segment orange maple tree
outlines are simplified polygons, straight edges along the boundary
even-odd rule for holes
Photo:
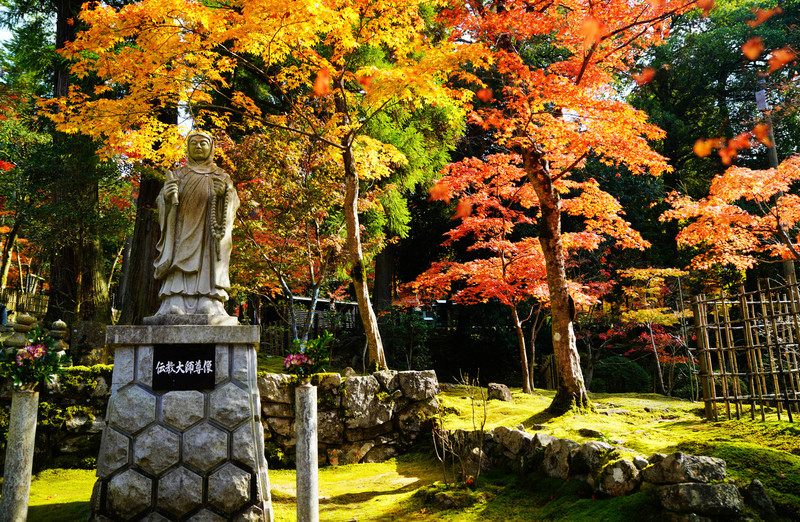
[[[792,183],[800,181],[800,156],[794,156],[782,162],[776,169],[757,170],[736,166],[731,167],[712,181],[708,197],[695,201],[689,197],[673,193],[669,200],[673,208],[662,215],[661,220],[678,220],[686,224],[676,238],[679,244],[700,248],[701,252],[692,259],[692,267],[699,269],[709,269],[715,264],[730,265],[740,269],[752,268],[759,261],[771,258],[775,260],[791,259],[800,260],[800,196],[789,193]]]
[[[649,147],[648,140],[661,138],[662,131],[647,123],[645,114],[625,103],[617,90],[615,80],[620,73],[635,74],[635,59],[644,49],[661,41],[668,32],[668,18],[692,6],[693,2],[681,0],[648,1],[612,0],[600,3],[589,1],[522,1],[464,0],[455,4],[447,14],[448,23],[454,27],[454,37],[468,44],[479,41],[485,46],[492,66],[483,69],[484,84],[478,86],[471,121],[492,133],[498,145],[518,152],[522,159],[522,167],[538,200],[539,243],[544,260],[552,320],[552,335],[558,370],[557,392],[551,407],[553,411],[591,408],[583,381],[570,310],[570,298],[565,266],[565,243],[561,228],[561,216],[565,209],[562,192],[569,177],[591,156],[620,169],[620,173],[659,175],[668,168],[666,161]]]
[[[223,3],[180,0],[144,0],[116,9],[104,3],[88,3],[79,18],[86,29],[64,48],[62,55],[73,62],[71,72],[79,78],[91,75],[101,80],[88,90],[73,85],[68,96],[51,102],[51,117],[62,132],[83,132],[103,141],[109,154],[122,149],[165,165],[181,156],[182,129],[159,122],[158,111],[180,105],[191,111],[197,126],[226,130],[232,135],[282,130],[313,140],[336,156],[345,189],[343,202],[351,276],[373,364],[386,367],[377,321],[370,301],[359,219],[361,185],[384,179],[406,159],[396,147],[367,135],[370,122],[393,107],[452,106],[452,120],[459,120],[461,92],[445,85],[450,72],[456,70],[463,57],[454,44],[440,37],[430,25],[431,6],[442,5],[439,1],[405,0],[290,0],[286,1],[238,0]],[[250,79],[242,84],[236,78]]]
[[[461,222],[446,234],[445,247],[460,241],[470,242],[467,251],[478,258],[465,262],[443,261],[435,263],[408,286],[424,301],[445,297],[462,304],[496,301],[508,307],[518,342],[524,393],[532,393],[534,386],[522,325],[525,320],[520,318],[519,307],[523,302],[534,301],[545,308],[550,302],[544,253],[537,237],[528,233],[536,221],[535,217],[539,210],[539,198],[531,184],[526,183],[527,174],[522,167],[522,158],[515,154],[495,154],[483,160],[472,158],[446,166],[442,177],[431,190],[431,199],[448,201],[452,198],[459,198],[457,214]],[[648,243],[621,218],[622,209],[618,202],[600,189],[594,179],[580,182],[562,178],[556,182],[559,192],[564,193],[563,208],[567,214],[583,218],[585,225],[583,230],[563,234],[562,239],[566,255],[579,250],[593,250],[606,240],[614,239],[619,247],[644,248]],[[567,281],[566,286],[576,306],[596,303],[597,288],[574,281]]]

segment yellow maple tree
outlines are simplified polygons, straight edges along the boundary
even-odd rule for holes
[[[197,126],[242,134],[280,129],[325,144],[338,156],[345,187],[345,209],[351,273],[373,365],[386,367],[381,340],[368,292],[360,234],[359,211],[359,180],[384,176],[404,158],[395,147],[366,136],[366,128],[375,115],[395,107],[451,106],[455,119],[464,93],[448,86],[447,81],[469,48],[438,36],[432,26],[433,11],[444,3],[439,0],[309,0],[196,2],[189,0],[143,0],[117,9],[101,3],[87,3],[79,18],[85,28],[61,53],[72,62],[72,75],[94,77],[100,86],[86,90],[74,85],[68,95],[45,103],[60,132],[85,133],[103,141],[107,155],[125,152],[166,166],[181,157],[182,129],[158,121],[159,109],[181,106],[190,111]],[[243,74],[258,84],[253,93],[235,80]],[[365,59],[379,50],[382,60]]]

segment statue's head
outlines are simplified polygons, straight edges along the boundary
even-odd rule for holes
[[[214,140],[210,134],[200,131],[194,131],[189,134],[187,138],[187,154],[190,165],[200,165],[213,162]]]

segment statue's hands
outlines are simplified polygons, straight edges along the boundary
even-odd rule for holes
[[[178,180],[176,179],[171,171],[167,171],[167,180],[164,186],[164,199],[174,205],[178,205]]]
[[[219,196],[223,195],[226,191],[227,185],[224,179],[215,177],[213,179],[213,188],[215,195]]]

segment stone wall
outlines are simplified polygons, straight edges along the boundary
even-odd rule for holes
[[[112,365],[98,365],[90,367],[72,367],[52,383],[43,387],[40,393],[34,461],[36,469],[47,467],[72,467],[93,468],[96,463],[110,390]],[[8,428],[8,414],[10,406],[10,389],[7,385],[0,393],[0,466],[5,460],[5,434]]]
[[[339,465],[362,462],[380,462],[392,457],[406,449],[421,436],[429,433],[438,410],[438,382],[434,370],[424,371],[381,371],[368,376],[355,376],[344,379],[338,374],[321,374],[313,376],[312,383],[318,386],[318,432],[320,465]],[[269,374],[260,376],[258,382],[265,428],[265,451],[272,467],[280,462],[289,466],[294,457],[295,433],[293,401],[296,378],[289,375]]]
[[[768,519],[775,516],[775,509],[759,480],[740,487],[726,479],[726,461],[717,458],[679,453],[645,456],[625,447],[614,446],[600,441],[577,442],[541,433],[529,433],[522,430],[499,427],[485,433],[458,430],[448,433],[457,451],[473,470],[479,465],[484,469],[496,466],[520,472],[538,472],[550,477],[570,480],[575,479],[585,481],[598,495],[619,496],[636,492],[643,487],[656,489],[667,520],[729,520],[743,513],[745,502]]]
[[[383,371],[369,376],[343,378],[338,374],[322,374],[314,376],[313,383],[318,385],[318,399],[320,463],[336,465],[358,462],[375,462],[385,460],[404,450],[421,435],[427,436],[438,409],[438,382],[434,371],[412,372]],[[35,465],[38,469],[57,466],[93,468],[98,454],[110,390],[112,365],[72,368],[41,392],[36,446]],[[265,448],[271,466],[292,466],[294,457],[294,389],[297,379],[291,375],[261,374],[258,380],[265,436]],[[0,440],[5,440],[10,404],[10,392],[0,393]],[[4,462],[5,442],[0,445],[0,466]]]

